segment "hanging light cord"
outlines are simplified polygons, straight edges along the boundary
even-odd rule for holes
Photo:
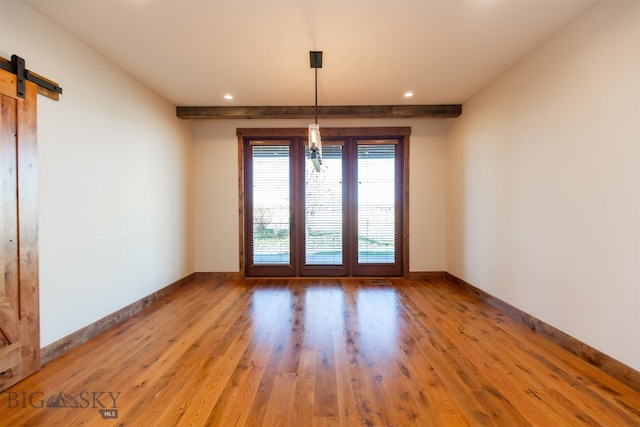
[[[318,83],[318,69],[316,66],[315,71],[315,124],[318,124],[318,91],[317,87]]]

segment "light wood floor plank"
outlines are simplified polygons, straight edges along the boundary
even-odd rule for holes
[[[200,278],[47,365],[42,370],[0,394],[0,424],[10,426],[328,426],[593,426],[640,426],[640,394],[445,280],[390,280],[390,284],[375,283],[367,279],[263,279],[229,280]]]

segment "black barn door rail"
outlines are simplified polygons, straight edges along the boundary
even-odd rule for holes
[[[0,57],[0,68],[16,75],[17,79],[17,95],[23,99],[25,95],[25,81],[30,81],[34,83],[38,86],[38,93],[42,94],[56,100],[58,99],[59,94],[62,94],[62,88],[56,83],[37,74],[25,68],[25,59],[13,54],[10,61]]]

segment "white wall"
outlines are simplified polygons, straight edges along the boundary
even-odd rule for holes
[[[25,58],[27,68],[58,82],[65,91],[57,102],[38,96],[41,345],[45,346],[193,272],[193,245],[192,148],[188,123],[176,118],[174,107],[22,2],[2,2],[0,12],[0,55],[8,59],[13,53]]]
[[[237,128],[267,128],[305,127],[309,124],[305,121],[276,120],[272,121],[244,120],[227,121],[197,121],[193,122],[195,186],[196,271],[239,272],[238,170]],[[446,134],[452,120],[321,120],[322,127],[409,126],[413,129],[410,138],[410,254],[409,267],[411,271],[444,271],[445,267],[446,151]]]
[[[636,369],[640,368],[640,3],[636,1],[599,3],[463,106],[464,113],[453,126],[449,136],[447,271]]]

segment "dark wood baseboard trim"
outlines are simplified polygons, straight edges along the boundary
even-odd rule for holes
[[[243,278],[241,272],[196,272],[194,274],[196,279],[203,279],[208,280],[217,279],[234,280],[238,280]]]
[[[53,360],[61,356],[70,350],[114,326],[123,322],[138,312],[167,295],[188,284],[192,283],[197,277],[196,273],[193,273],[133,303],[128,305],[117,311],[67,336],[46,346],[41,349],[41,365],[43,366]]]
[[[446,279],[517,321],[543,336],[568,351],[582,359],[635,390],[640,392],[640,372],[596,349],[544,322],[464,281],[449,273],[446,273]]]
[[[446,278],[448,273],[441,271],[435,271],[433,272],[409,272],[406,277],[408,279],[417,280],[444,279]]]

